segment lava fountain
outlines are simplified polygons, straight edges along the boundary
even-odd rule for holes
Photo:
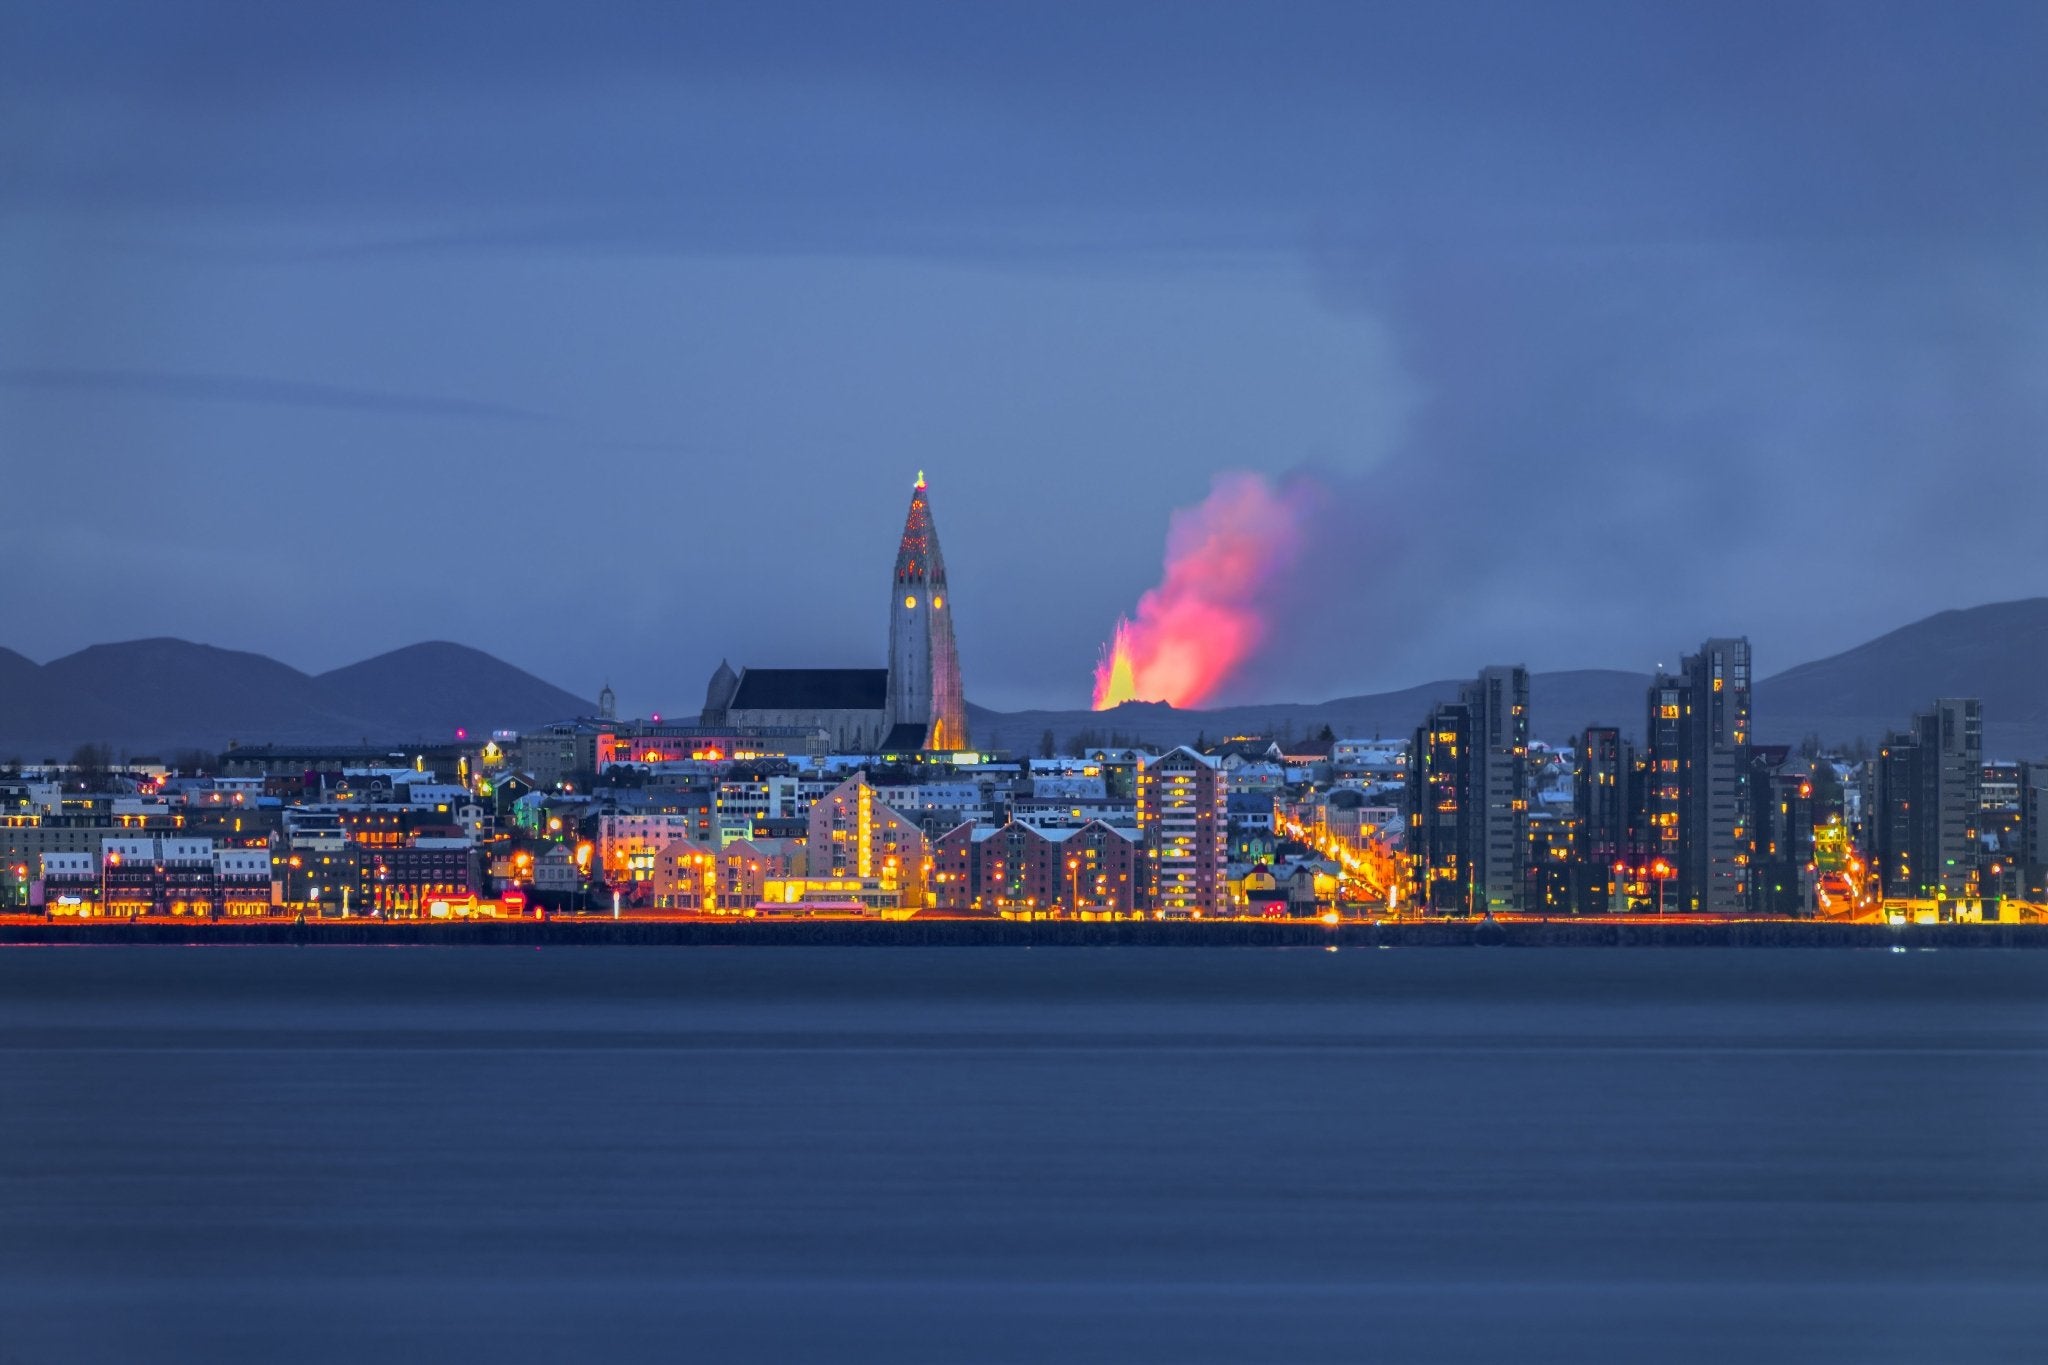
[[[1120,619],[1096,669],[1092,706],[1099,711],[1131,700],[1164,701],[1176,706],[1200,706],[1229,680],[1265,639],[1268,595],[1298,555],[1312,486],[1299,480],[1279,488],[1259,474],[1236,472],[1218,475],[1203,503],[1175,511],[1170,524],[1162,580],[1141,597],[1134,616]]]

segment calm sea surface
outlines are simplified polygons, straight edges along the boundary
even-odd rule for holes
[[[2048,953],[1596,950],[224,949],[0,949],[0,1365],[90,1361],[1223,1361],[2038,1362],[2048,1358]]]

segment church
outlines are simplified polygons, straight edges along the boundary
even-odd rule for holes
[[[719,727],[792,726],[825,730],[838,753],[897,753],[964,750],[970,742],[959,662],[952,625],[953,606],[924,476],[920,471],[899,544],[889,590],[889,651],[887,668],[801,669],[733,668],[723,660],[709,683],[700,724]]]

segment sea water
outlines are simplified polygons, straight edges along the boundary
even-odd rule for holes
[[[110,1361],[1381,1361],[1942,1362],[2048,1360],[2048,953],[1790,950],[615,949],[0,949],[0,1365]]]

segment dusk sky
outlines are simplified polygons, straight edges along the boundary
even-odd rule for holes
[[[1765,675],[1943,608],[2048,593],[2048,80],[2048,7],[2035,4],[645,5],[101,4],[0,4],[0,448],[9,535],[0,642],[42,661],[95,642],[165,634],[266,653],[315,671],[430,637],[471,643],[587,696],[610,678],[629,712],[694,710],[714,664],[881,666],[894,539],[922,468],[950,569],[968,697],[987,706],[1085,706],[1100,645],[1159,573],[1169,516],[1236,470],[1315,491],[1312,533],[1274,594],[1266,644],[1223,699],[1311,700],[1471,673],[1487,662],[1649,668],[1713,633],[1749,632]]]

